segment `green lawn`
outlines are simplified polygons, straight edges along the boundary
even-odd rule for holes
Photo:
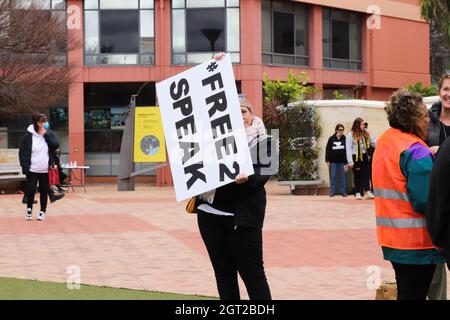
[[[58,283],[6,278],[0,278],[0,300],[204,300],[217,299],[212,297],[189,295],[184,295],[168,293],[145,291],[85,285],[81,285],[79,289],[69,290],[65,283]]]

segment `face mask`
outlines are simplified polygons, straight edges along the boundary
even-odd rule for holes
[[[49,129],[49,123],[47,122],[46,121],[43,125],[44,129],[47,130]]]

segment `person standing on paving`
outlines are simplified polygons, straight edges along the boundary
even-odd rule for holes
[[[446,261],[443,256],[434,246],[427,229],[425,212],[428,196],[429,177],[432,169],[434,156],[424,141],[427,135],[429,119],[427,109],[420,96],[402,89],[392,95],[385,109],[391,127],[379,138],[373,160],[373,171],[372,175],[374,187],[378,244],[382,247],[384,259],[392,262],[397,282],[398,300],[425,300],[437,265]]]
[[[49,131],[49,125],[47,121],[47,117],[43,114],[36,114],[32,116],[32,124],[27,128],[27,132],[23,138],[19,150],[19,158],[23,173],[26,175],[26,189],[27,203],[26,220],[32,220],[32,210],[38,182],[39,182],[40,202],[40,211],[36,220],[44,220],[47,206],[47,197],[49,193],[49,182],[48,171],[52,160],[50,156],[60,145],[54,134]]]
[[[370,190],[369,177],[369,150],[371,147],[375,148],[376,144],[375,137],[366,130],[364,119],[359,117],[354,120],[351,131],[346,136],[346,153],[348,166],[352,169],[354,176],[354,182],[355,196],[357,200],[361,200],[365,192],[365,199],[373,199],[374,197]]]
[[[214,271],[220,299],[225,300],[240,300],[240,293],[237,274],[241,276],[251,300],[271,300],[271,294],[264,269],[263,254],[263,241],[262,230],[266,205],[266,192],[264,186],[271,176],[265,171],[271,164],[266,162],[270,157],[270,149],[271,138],[267,135],[262,120],[255,116],[252,106],[244,95],[239,95],[240,107],[254,168],[254,175],[248,176],[242,172],[237,175],[235,182],[218,188],[199,196],[200,200],[197,210],[197,217],[200,233],[209,255]],[[221,59],[225,54],[221,53],[215,56],[216,61]],[[260,159],[265,156],[269,157],[266,159]]]
[[[443,144],[450,135],[450,75],[444,74],[441,78],[439,84],[439,102],[433,104],[429,111],[429,116],[430,120],[427,139],[426,142],[434,154],[436,155],[439,149],[439,146]],[[429,291],[428,298],[431,300],[447,300],[447,277],[444,263],[437,266]]]
[[[450,139],[448,139],[440,146],[440,150],[435,161],[430,179],[430,186],[429,197],[427,205],[427,224],[430,235],[434,245],[435,245],[441,250],[447,261],[447,268],[450,268],[450,191],[450,186],[448,182],[450,179]]]
[[[335,133],[329,139],[326,147],[325,160],[329,167],[330,189],[330,197],[333,197],[336,193],[337,186],[336,185],[336,180],[340,181],[339,182],[339,191],[342,196],[345,197],[347,196],[346,191],[346,180],[345,173],[347,170],[347,162],[345,144],[346,138],[344,134],[344,126],[341,124],[337,124],[335,128]]]

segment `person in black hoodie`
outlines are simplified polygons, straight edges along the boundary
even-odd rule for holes
[[[32,211],[37,185],[39,181],[40,203],[41,208],[37,219],[41,221],[45,219],[47,204],[47,197],[49,193],[49,186],[48,169],[50,164],[54,162],[52,155],[59,146],[59,143],[54,134],[48,131],[49,125],[47,121],[47,117],[43,114],[37,114],[32,116],[32,124],[27,128],[27,132],[23,138],[19,150],[19,159],[22,171],[26,176],[26,191],[27,203],[26,220],[32,220]]]
[[[450,135],[450,75],[444,74],[441,78],[439,84],[439,95],[440,101],[432,105],[432,106],[429,110],[429,119],[430,117],[428,134],[426,142],[434,154],[437,154],[440,147],[447,139]],[[445,267],[444,265],[438,265],[436,269],[434,277],[429,290],[428,296],[430,300],[447,300],[447,279]]]
[[[339,189],[340,193],[343,197],[347,197],[346,190],[346,184],[345,173],[347,169],[346,148],[346,138],[344,134],[344,126],[341,124],[337,124],[335,128],[335,134],[330,137],[326,146],[325,161],[329,167],[330,179],[330,197],[333,197],[336,193],[336,179],[340,180],[339,181]]]
[[[208,252],[214,271],[219,295],[222,300],[240,300],[240,294],[238,280],[238,272],[244,282],[251,300],[271,300],[271,294],[265,273],[263,259],[263,245],[262,230],[266,205],[266,192],[264,186],[270,176],[271,138],[265,134],[265,127],[261,120],[254,115],[251,105],[244,96],[240,96],[240,104],[255,173],[251,177],[242,172],[235,178],[235,182],[221,187],[201,195],[197,218],[200,232]]]
[[[434,245],[443,252],[443,254],[447,262],[447,266],[450,270],[450,183],[450,139],[447,139],[440,147],[439,151],[435,160],[430,178],[430,182],[429,195],[427,205],[427,213],[426,217],[427,227],[431,238]]]

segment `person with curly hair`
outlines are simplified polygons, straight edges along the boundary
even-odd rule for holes
[[[421,96],[402,89],[393,94],[385,108],[390,128],[379,138],[373,159],[372,175],[374,188],[377,231],[378,242],[382,249],[384,259],[392,263],[395,273],[397,284],[398,300],[425,300],[437,265],[446,262],[441,252],[435,248],[428,232],[425,215],[428,196],[429,180],[433,164],[433,154],[424,141],[427,135],[429,118],[427,110]]]
[[[371,135],[367,130],[364,119],[359,117],[354,120],[351,131],[346,136],[346,154],[348,167],[352,169],[354,176],[354,186],[356,199],[361,200],[364,193],[366,199],[372,199],[375,197],[370,190],[369,176],[370,172],[369,161],[370,148],[375,148],[376,144],[375,137]]]

